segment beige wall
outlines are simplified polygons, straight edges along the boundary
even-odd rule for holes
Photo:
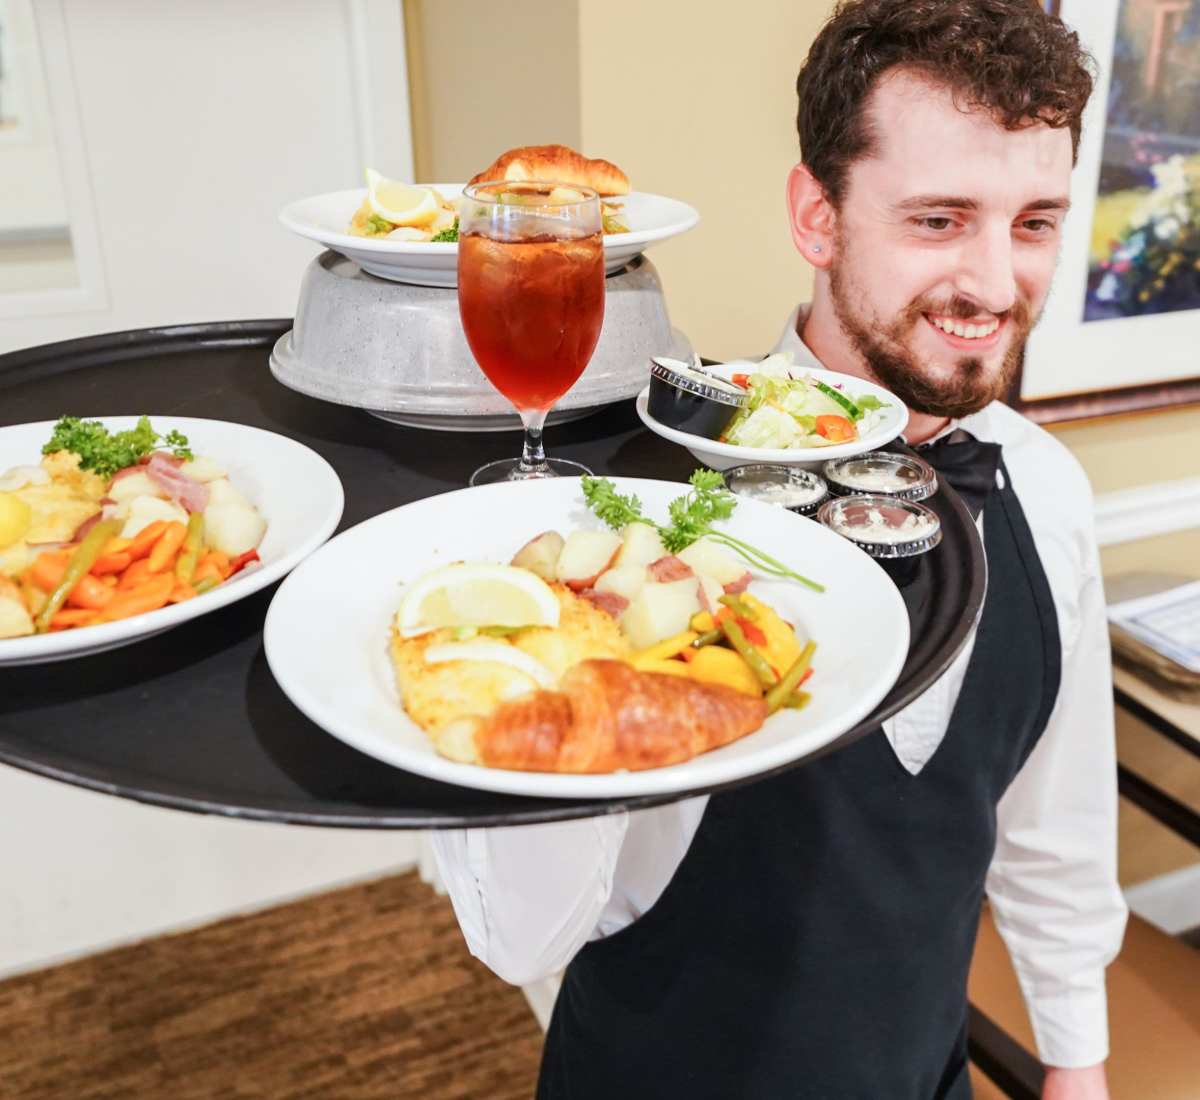
[[[481,168],[503,147],[545,140],[575,128],[583,152],[615,161],[629,174],[636,189],[676,196],[696,205],[703,218],[698,228],[649,252],[664,278],[672,320],[703,354],[723,358],[769,350],[790,308],[811,290],[810,271],[792,247],[786,219],[783,181],[798,152],[793,122],[795,75],[811,41],[833,5],[829,0],[761,0],[735,8],[664,0],[651,5],[628,0],[583,0],[542,7],[535,33],[528,18],[531,2],[483,7],[464,0],[409,0],[407,12],[421,23],[409,41],[426,55],[412,68],[424,72],[424,88],[437,91],[438,103],[421,108],[431,121],[432,133],[417,125],[417,159],[430,178],[460,179]],[[1058,428],[1055,433],[1078,455],[1098,492],[1200,475],[1200,408]],[[1200,574],[1200,532],[1116,546],[1105,552],[1105,571],[1150,567]],[[514,78],[514,102],[536,73],[545,73],[547,97],[529,99],[526,122],[516,122],[504,103],[480,90]]]
[[[509,147],[531,144],[560,143],[577,147],[581,144],[579,101],[579,20],[574,2],[546,3],[542,0],[506,0],[498,5],[475,0],[404,0],[417,181],[458,182],[470,179]]]

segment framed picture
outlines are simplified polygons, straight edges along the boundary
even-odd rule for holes
[[[1043,316],[1029,343],[1025,363],[1009,401],[1037,422],[1066,421],[1200,401],[1200,0],[1045,0],[1079,35],[1099,65],[1097,86],[1086,113],[1058,272]]]

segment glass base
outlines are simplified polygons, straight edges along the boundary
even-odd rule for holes
[[[523,468],[521,458],[496,460],[476,470],[469,480],[469,485],[473,487],[511,481],[538,480],[557,477],[575,477],[583,475],[591,475],[592,471],[581,463],[559,458],[547,458],[543,463],[531,468]]]

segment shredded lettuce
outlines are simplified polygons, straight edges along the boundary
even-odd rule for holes
[[[750,374],[746,401],[725,430],[721,440],[734,445],[761,448],[827,446],[830,441],[816,433],[816,418],[825,415],[835,415],[850,418],[846,408],[828,394],[820,391],[807,375],[793,379],[786,370],[791,361],[790,354],[778,354],[754,365],[754,372]],[[885,404],[871,394],[851,399],[858,409],[854,421],[862,421],[867,413],[883,408]]]

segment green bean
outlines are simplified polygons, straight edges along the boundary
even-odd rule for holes
[[[196,594],[199,595],[211,590],[221,583],[219,578],[209,576],[198,582],[194,587]]]
[[[762,655],[748,640],[733,616],[726,616],[719,625],[725,636],[755,674],[764,688],[770,688],[776,684],[778,678],[770,665]]]
[[[772,713],[785,704],[799,685],[808,669],[816,644],[810,640],[805,646],[800,655],[788,669],[782,678],[767,693],[766,698],[768,713]]]
[[[196,568],[203,541],[204,529],[203,513],[197,511],[189,516],[187,531],[175,568],[176,577],[182,584],[190,584]]]
[[[713,644],[717,642],[724,636],[720,628],[714,628],[714,629],[701,633],[690,643],[690,647],[694,649],[699,649],[705,646]]]
[[[737,594],[728,593],[719,597],[719,602],[728,607],[740,618],[750,621],[755,621],[758,616],[757,611],[749,605]]]
[[[69,561],[61,582],[50,595],[45,605],[35,620],[35,631],[42,634],[48,630],[51,622],[77,584],[92,568],[105,546],[121,530],[122,522],[117,520],[106,520],[95,524],[76,549]]]

